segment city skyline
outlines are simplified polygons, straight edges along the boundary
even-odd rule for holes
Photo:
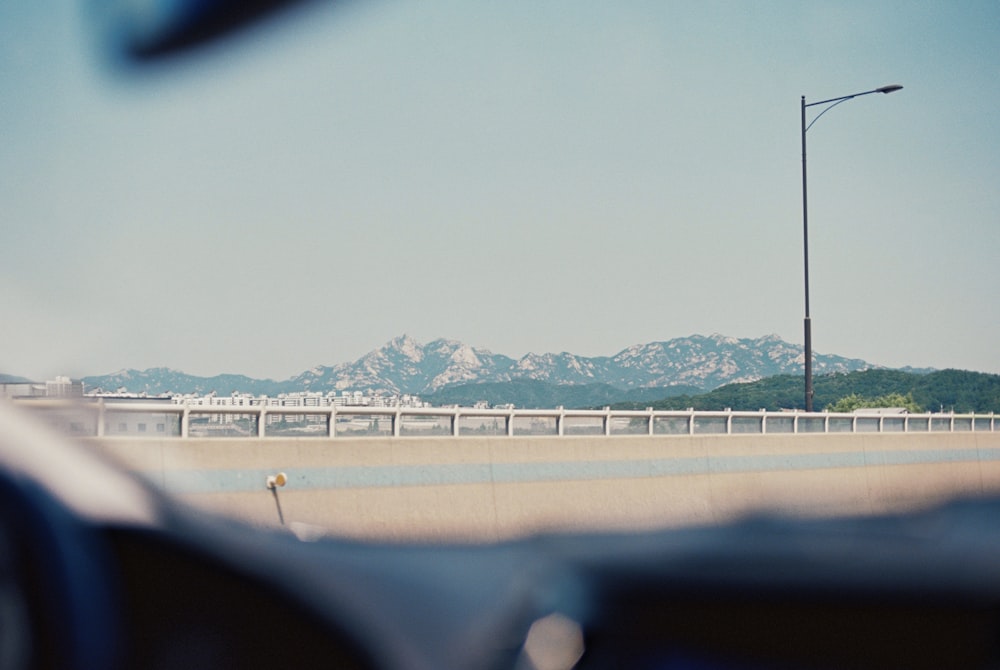
[[[81,7],[46,1],[0,8],[0,75],[7,88],[0,184],[5,223],[0,232],[0,372],[40,379],[163,366],[205,376],[233,372],[274,380],[314,366],[353,360],[403,332],[425,342],[442,336],[512,356],[567,351],[586,356],[608,355],[631,345],[708,332],[743,338],[775,333],[788,342],[802,343],[802,273],[800,95],[812,101],[899,83],[904,91],[847,102],[823,117],[809,133],[810,276],[814,350],[892,367],[955,368],[1000,374],[997,250],[1000,246],[1000,124],[1000,8],[991,2],[848,2],[816,7],[790,2],[631,3],[625,7],[555,3],[503,4],[314,3],[191,55],[125,70],[108,63]]]

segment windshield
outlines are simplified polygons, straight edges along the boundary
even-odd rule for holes
[[[825,117],[809,131],[813,307],[822,314],[815,347],[887,366],[999,371],[995,299],[1000,132],[995,132],[998,11],[992,3],[914,7],[908,3],[751,6],[733,3],[482,3],[316,2],[295,4],[222,37],[157,58],[133,59],[119,50],[103,28],[100,4],[43,2],[0,8],[0,68],[5,86],[0,181],[5,223],[0,234],[0,372],[12,383],[161,368],[204,376],[234,374],[227,396],[244,378],[278,380],[356,359],[405,332],[424,342],[447,337],[516,359],[530,352],[569,352],[599,359],[632,345],[700,332],[799,340],[801,329],[803,139],[799,135],[800,95],[816,101],[900,81],[906,91],[856,100]],[[260,415],[227,410],[194,417],[148,407],[61,420],[167,490],[262,520],[313,523],[348,533],[371,532],[382,505],[401,505],[415,519],[436,506],[466,512],[464,526],[497,537],[499,509],[515,520],[534,509],[529,531],[591,521],[600,526],[672,524],[670,513],[625,513],[633,496],[643,507],[712,520],[702,494],[658,493],[663,454],[642,450],[622,458],[615,443],[558,442],[541,459],[531,439],[498,441],[523,431],[629,434],[683,431],[670,417],[526,415],[517,420],[484,411],[467,420],[427,411],[411,413],[403,430],[482,433],[478,448],[426,440],[398,446],[393,413],[272,412],[296,457],[261,457],[276,442],[237,439],[259,436]],[[369,442],[303,442],[338,430],[372,433]],[[308,479],[331,495],[310,501],[294,485]],[[146,446],[107,439],[122,425]],[[705,416],[703,426],[731,432],[732,420]],[[359,376],[336,392],[364,389]],[[752,494],[741,502],[785,504]],[[592,462],[616,464],[596,474]]]

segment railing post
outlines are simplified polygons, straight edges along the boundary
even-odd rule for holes
[[[98,403],[97,420],[96,433],[97,437],[103,437],[105,434],[105,407],[104,398],[99,398]]]
[[[564,434],[564,425],[565,411],[563,406],[558,406],[559,413],[555,416],[556,424],[556,432],[558,436],[562,437]]]
[[[460,409],[455,408],[451,415],[451,434],[455,437],[459,436],[460,426],[459,415],[460,417]]]
[[[513,410],[507,414],[506,427],[506,433],[509,437],[514,435],[514,414]]]
[[[611,433],[611,414],[610,407],[605,407],[604,410],[603,423],[604,435],[608,437]]]
[[[646,409],[649,413],[648,420],[648,435],[654,435],[654,408],[650,407]]]
[[[257,422],[257,434],[258,438],[263,438],[266,434],[266,410],[264,407],[260,407],[258,411]]]
[[[401,433],[401,410],[398,406],[393,416],[392,433],[394,437],[399,437]]]
[[[761,434],[767,434],[767,422],[768,416],[766,410],[761,410]]]
[[[181,413],[180,422],[180,430],[182,438],[189,438],[190,410],[190,406],[185,402]]]

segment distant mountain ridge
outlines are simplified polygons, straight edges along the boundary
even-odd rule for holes
[[[132,393],[162,394],[167,393],[229,394],[235,392],[272,395],[300,391],[356,391],[401,394],[430,395],[457,385],[506,383],[526,379],[556,386],[577,385],[605,385],[622,390],[680,387],[710,390],[729,383],[753,381],[776,375],[802,373],[803,348],[786,342],[776,335],[742,339],[715,334],[708,336],[699,335],[631,346],[612,356],[586,357],[568,353],[529,354],[517,359],[452,340],[438,339],[424,345],[404,334],[353,362],[331,366],[318,366],[283,381],[253,379],[242,375],[194,376],[166,368],[121,371],[107,375],[83,377],[86,388],[113,391],[123,388]],[[816,355],[814,374],[855,371],[877,367],[862,360],[830,355]]]
[[[555,385],[543,381],[527,379],[518,379],[507,382],[488,382],[452,385],[430,394],[425,394],[420,397],[435,406],[471,406],[483,401],[491,406],[502,406],[512,404],[519,408],[549,408],[560,407],[571,408],[600,407],[623,403],[631,403],[644,407],[671,397],[699,394],[703,391],[699,388],[686,386],[648,387],[623,390],[601,383]]]

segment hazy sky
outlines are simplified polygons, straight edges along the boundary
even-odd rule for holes
[[[277,378],[354,359],[404,332],[423,342],[444,336],[511,356],[550,351],[609,356],[630,345],[699,333],[751,337],[772,333],[801,344],[803,314],[800,95],[814,101],[899,83],[905,90],[853,99],[826,114],[808,133],[813,349],[890,366],[914,365],[1000,373],[1000,9],[996,0],[870,2],[469,2],[322,2],[190,56],[127,72],[109,65],[80,3],[41,0],[0,4],[0,371],[39,379],[163,365],[202,375],[230,372]]]

